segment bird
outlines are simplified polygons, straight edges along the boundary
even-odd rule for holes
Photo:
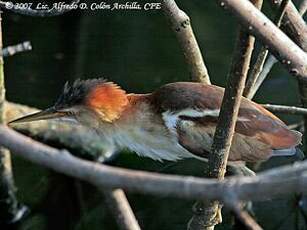
[[[52,106],[39,112],[25,116],[9,122],[9,126],[18,123],[51,119],[64,120],[86,126],[96,131],[104,140],[109,151],[116,152],[126,149],[134,152],[140,156],[148,157],[158,161],[176,161],[187,158],[195,158],[199,160],[207,161],[210,153],[216,127],[224,93],[224,88],[214,85],[192,82],[177,82],[166,84],[150,93],[144,94],[128,93],[118,85],[103,78],[82,80],[78,79],[71,83],[66,83],[61,94]],[[295,154],[296,148],[301,142],[302,134],[297,131],[289,129],[284,122],[260,105],[246,98],[242,97],[234,134],[228,160],[230,162],[255,162],[264,161],[274,156],[289,156]]]

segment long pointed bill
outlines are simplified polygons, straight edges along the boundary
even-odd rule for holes
[[[51,108],[44,110],[43,111],[32,114],[19,118],[15,120],[11,121],[8,123],[9,125],[19,123],[37,121],[42,120],[46,120],[50,119],[59,118],[64,116],[67,114],[64,112],[56,111],[55,109]]]

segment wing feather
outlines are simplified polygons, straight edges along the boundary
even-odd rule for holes
[[[178,134],[178,139],[181,145],[194,154],[200,154],[207,155],[210,150],[212,139],[217,121],[224,91],[224,89],[213,85],[207,85],[196,83],[183,82],[181,83],[172,83],[164,86],[157,90],[153,95],[153,103],[157,109],[164,114],[163,118],[167,127],[174,133]],[[259,105],[245,98],[242,98],[237,122],[235,132],[245,138],[244,142],[250,142],[255,141],[255,144],[263,144],[271,149],[280,149],[291,148],[297,145],[301,142],[301,133],[288,129],[286,125],[277,117]],[[262,159],[273,151],[266,151],[266,156],[261,156]],[[255,158],[251,152],[249,158]]]

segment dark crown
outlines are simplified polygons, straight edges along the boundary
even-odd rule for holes
[[[63,108],[70,107],[76,105],[80,105],[84,104],[86,97],[91,91],[95,86],[108,82],[104,79],[102,78],[98,78],[96,79],[81,80],[79,79],[75,80],[72,84],[69,84],[69,82],[66,82],[62,93],[56,102],[55,105],[56,108]]]

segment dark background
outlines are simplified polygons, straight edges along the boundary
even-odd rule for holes
[[[145,11],[122,10],[118,11],[101,10],[87,11],[73,11],[61,16],[50,18],[36,18],[18,15],[10,12],[3,13],[3,34],[4,46],[16,44],[29,39],[32,43],[33,51],[16,55],[5,59],[5,72],[7,95],[8,100],[41,108],[49,107],[59,94],[65,82],[78,78],[82,79],[104,77],[119,84],[129,92],[149,92],[163,84],[176,81],[189,81],[189,76],[180,47],[161,10]],[[113,218],[104,204],[102,195],[91,186],[63,176],[32,164],[19,158],[13,157],[13,164],[19,199],[32,209],[30,216],[21,224],[21,229],[41,230],[50,229],[92,229],[118,229]],[[223,10],[213,1],[194,0],[190,1],[177,0],[178,4],[191,18],[194,31],[204,56],[213,84],[224,86],[230,65],[238,23],[231,14]],[[129,200],[141,226],[145,229],[185,229],[188,221],[192,214],[191,208],[194,202],[169,198],[146,196],[138,194],[128,194]],[[254,204],[257,220],[266,229],[306,229],[297,207],[297,199],[294,194],[287,200],[268,201]],[[295,105],[299,105],[296,79],[289,75],[278,63],[255,97],[256,102]],[[205,165],[195,160],[187,160],[176,163],[167,162],[158,163],[146,158],[140,158],[131,153],[123,153],[112,163],[124,167],[158,172],[204,176]],[[272,159],[258,170],[294,161],[292,159],[283,159],[279,161]],[[224,215],[224,222],[216,229],[233,229],[230,215]],[[280,116],[289,124],[299,121],[300,117]],[[264,11],[271,17],[275,14],[265,5]]]

